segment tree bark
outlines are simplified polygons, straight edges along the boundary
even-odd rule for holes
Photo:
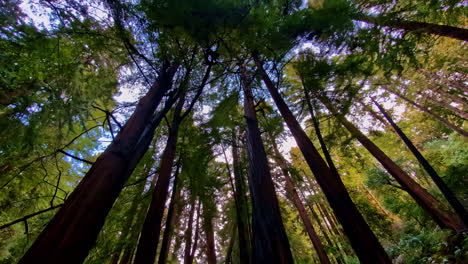
[[[246,194],[244,179],[242,172],[241,164],[239,154],[237,143],[238,142],[234,131],[232,137],[233,142],[232,147],[233,169],[234,175],[235,189],[236,214],[237,226],[239,242],[239,248],[240,260],[242,263],[249,264],[250,262],[250,254],[249,233],[247,219],[247,211]]]
[[[365,264],[386,263],[390,264],[391,262],[383,248],[352,201],[342,181],[336,174],[331,171],[298,122],[281,96],[273,83],[263,68],[262,63],[256,58],[257,67],[263,80],[288,127],[295,139],[305,159],[316,178],[345,231],[350,241],[352,246],[361,262]]]
[[[251,80],[247,77],[247,73],[244,65],[240,65],[241,80],[244,91],[244,113],[247,125],[247,140],[249,163],[249,180],[253,214],[252,217],[253,232],[252,247],[252,263],[293,263],[293,259],[288,240],[284,227],[276,194],[269,168],[266,153],[264,148],[256,115],[253,96],[251,88]]]
[[[406,97],[402,94],[398,92],[392,90],[388,88],[382,87],[385,90],[389,92],[394,94],[422,111],[431,115],[438,120],[443,123],[448,127],[458,133],[466,137],[468,137],[468,132],[457,126],[451,123],[447,120],[438,115],[432,111],[418,104],[410,99]]]
[[[395,163],[379,148],[355,126],[342,115],[336,111],[331,102],[328,98],[319,95],[319,99],[339,121],[353,136],[357,138],[360,143],[376,158],[387,171],[417,203],[421,208],[425,210],[441,228],[447,228],[457,230],[463,229],[463,223],[455,216],[444,210],[442,204],[426,190],[415,181]]]
[[[374,104],[376,105],[383,115],[392,126],[414,155],[438,187],[444,196],[463,222],[464,224],[463,230],[468,227],[468,214],[464,207],[454,194],[445,183],[431,165],[417,149],[411,141],[401,129],[397,125],[390,116],[384,109],[380,104],[373,100]]]
[[[174,111],[174,116],[172,124],[169,130],[169,135],[165,149],[162,155],[158,179],[155,187],[153,191],[151,202],[143,225],[135,257],[135,264],[150,264],[154,263],[160,236],[161,227],[170,180],[175,156],[178,137],[179,127],[182,120],[180,116],[185,100],[185,92],[182,92],[177,105]]]
[[[174,228],[174,226],[176,219],[177,206],[180,198],[180,189],[178,186],[179,182],[178,180],[178,176],[180,172],[180,163],[179,163],[176,170],[175,175],[173,182],[173,187],[171,196],[171,200],[167,216],[165,228],[158,261],[159,264],[166,264],[168,256]]]
[[[187,228],[185,234],[185,240],[184,259],[184,264],[191,264],[191,259],[192,239],[193,219],[195,211],[196,204],[196,200],[194,199],[192,203],[187,224]]]
[[[96,161],[66,201],[63,206],[52,219],[20,261],[22,264],[39,262],[53,264],[69,263],[71,264],[83,262],[95,241],[108,213],[123,187],[125,181],[133,171],[138,162],[146,151],[151,141],[154,129],[159,124],[160,119],[154,120],[154,113],[166,92],[170,89],[177,66],[170,66],[166,63],[162,68],[159,76],[146,95],[140,99],[135,111],[118,134],[113,142]]]
[[[288,166],[286,161],[279,151],[276,143],[274,139],[270,134],[270,138],[276,162],[281,169],[283,173],[285,180],[285,189],[287,193],[297,210],[304,224],[307,233],[315,249],[321,264],[330,264],[331,262],[315,229],[299,196],[293,181],[289,175]]]
[[[383,19],[378,17],[368,16],[358,16],[357,20],[388,27],[396,29],[400,29],[417,33],[423,33],[440,36],[447,37],[464,41],[468,41],[468,29],[461,28],[445,25],[441,25],[423,22],[412,21],[404,20],[395,20]]]
[[[217,262],[215,243],[214,234],[213,224],[212,221],[213,221],[212,217],[210,213],[205,211],[206,210],[205,206],[203,209],[204,209],[203,213],[204,217],[203,224],[204,222],[204,231],[206,236],[207,252],[207,258],[208,264],[216,264]]]

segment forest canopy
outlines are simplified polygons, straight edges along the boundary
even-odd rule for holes
[[[145,264],[184,263],[233,264],[276,263],[365,264],[388,263],[468,263],[468,69],[466,1],[456,0],[85,0],[5,0],[0,3],[0,263],[74,263]]]

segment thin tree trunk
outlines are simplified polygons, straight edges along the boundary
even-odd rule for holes
[[[204,231],[206,236],[207,252],[207,256],[208,264],[216,264],[217,262],[216,252],[214,234],[212,219],[212,218],[209,214],[204,212]]]
[[[392,126],[423,167],[438,187],[444,196],[463,222],[464,224],[464,230],[468,225],[468,214],[464,207],[457,198],[454,194],[440,177],[438,174],[424,157],[417,149],[411,141],[401,129],[397,125],[392,119],[389,115],[380,104],[373,100],[374,103]]]
[[[130,206],[126,213],[127,217],[123,225],[122,226],[122,230],[119,237],[118,245],[115,252],[112,256],[110,263],[117,264],[120,258],[121,253],[124,251],[124,245],[130,234],[137,215],[138,208],[139,204],[139,200],[142,198],[142,194],[144,190],[145,184],[141,182],[137,190],[138,194],[134,197]],[[147,175],[149,173],[149,169],[145,169],[143,175]]]
[[[197,213],[195,233],[194,241],[190,254],[190,259],[188,263],[184,263],[187,264],[192,264],[195,256],[196,251],[198,247],[199,236],[200,232],[199,227],[200,229],[200,214],[201,204],[201,200],[199,200],[198,204]]]
[[[422,111],[431,115],[438,120],[443,123],[448,127],[458,133],[466,137],[468,137],[468,132],[457,126],[451,123],[447,120],[438,115],[432,111],[418,104],[410,99],[406,97],[402,94],[400,93],[384,87],[381,87],[385,90],[396,95]]]
[[[289,175],[288,166],[286,161],[279,151],[276,143],[273,137],[270,135],[271,142],[276,162],[282,170],[285,181],[285,188],[288,196],[289,196],[297,210],[304,224],[307,233],[311,241],[322,264],[331,264],[330,260],[316,231],[298,194],[293,181]]]
[[[402,187],[433,219],[441,228],[447,228],[457,230],[463,229],[463,224],[456,216],[444,210],[440,202],[416,182],[394,162],[379,148],[356,127],[343,116],[336,111],[329,99],[320,95],[319,99],[351,134],[368,150],[397,181]]]
[[[351,199],[341,179],[334,173],[330,169],[310,140],[286,104],[273,83],[264,70],[262,64],[256,59],[257,68],[263,80],[288,127],[295,139],[305,159],[321,187],[344,229],[355,251],[361,262],[365,264],[386,263],[392,263],[381,245],[369,227]]]
[[[184,264],[191,264],[191,257],[192,241],[192,237],[193,219],[195,211],[196,203],[196,202],[195,198],[192,202],[192,203],[187,224],[187,228],[185,234],[185,240],[184,259]]]
[[[467,113],[460,109],[451,105],[449,103],[439,100],[436,99],[432,96],[419,92],[418,94],[424,97],[424,99],[428,100],[433,103],[443,108],[448,110],[457,115],[461,118],[466,119],[464,120],[468,119],[468,113]]]
[[[161,227],[170,180],[175,156],[178,137],[179,127],[182,120],[180,116],[185,100],[185,92],[183,92],[180,97],[177,105],[174,111],[174,118],[171,126],[169,130],[169,135],[165,149],[162,155],[158,179],[155,187],[153,191],[151,202],[143,225],[135,257],[135,264],[150,264],[154,263],[160,236]]]
[[[167,216],[165,228],[158,261],[159,264],[166,264],[168,256],[174,228],[174,226],[176,219],[177,206],[179,202],[180,196],[180,190],[181,190],[178,186],[179,183],[178,176],[180,172],[180,162],[179,160],[175,174],[172,192],[171,196],[171,200]]]
[[[441,25],[423,22],[410,21],[406,20],[393,20],[383,19],[378,17],[368,16],[359,16],[356,20],[364,21],[370,23],[388,27],[396,29],[400,29],[413,32],[419,33],[423,33],[440,36],[447,37],[464,41],[468,41],[468,29],[461,28],[445,25]]]
[[[245,191],[245,186],[243,178],[241,165],[239,155],[237,143],[238,141],[233,130],[232,141],[233,139],[232,150],[233,166],[235,186],[236,216],[238,233],[239,241],[239,247],[240,261],[246,264],[250,263],[250,252],[248,224],[246,221],[248,216]]]
[[[246,70],[244,65],[241,65],[241,79],[244,92],[244,113],[247,125],[247,141],[249,161],[249,181],[253,210],[252,223],[253,227],[252,256],[252,263],[293,263],[292,255],[289,244],[288,238],[285,231],[275,190],[268,164],[266,153],[264,148],[256,115],[253,96],[251,88],[251,80],[248,79]]]
[[[319,121],[316,116],[315,114],[315,110],[310,97],[308,90],[303,86],[304,93],[306,101],[308,106],[315,132],[316,132],[317,138],[321,147],[323,153],[327,162],[328,166],[332,172],[333,173],[339,176],[339,174],[329,152],[327,148],[321,132],[320,127]]]
[[[225,263],[226,264],[231,264],[232,262],[232,253],[235,242],[236,234],[237,234],[236,229],[234,224],[233,226],[232,235],[231,235],[228,246],[226,254]]]
[[[160,118],[154,119],[153,115],[164,95],[170,88],[172,84],[172,79],[177,67],[164,64],[159,76],[146,95],[140,99],[135,111],[116,137],[114,142],[102,153],[66,201],[62,207],[52,219],[20,261],[22,264],[39,262],[48,264],[75,263],[82,263],[93,245],[103,225],[107,215],[123,187],[125,181],[132,173],[138,162],[146,151],[152,139],[154,128],[160,123]]]

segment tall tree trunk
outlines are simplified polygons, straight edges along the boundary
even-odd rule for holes
[[[246,198],[246,193],[244,179],[242,174],[242,170],[241,165],[238,148],[238,141],[236,137],[235,132],[233,130],[232,141],[233,139],[232,149],[233,167],[235,186],[236,190],[235,190],[236,214],[237,225],[239,242],[239,247],[240,261],[246,264],[250,263],[250,255],[249,234],[247,218],[248,216]]]
[[[123,251],[122,256],[119,263],[122,264],[130,264],[132,261],[140,233],[141,229],[147,209],[147,205],[143,204],[139,209],[135,217],[135,223],[133,224],[128,237],[126,239],[126,244]],[[153,177],[156,178],[156,176]]]
[[[364,21],[370,23],[388,27],[396,29],[400,29],[414,32],[419,33],[423,33],[440,36],[447,37],[464,41],[468,41],[468,29],[461,28],[445,25],[441,25],[423,22],[410,21],[406,20],[393,20],[385,19],[377,17],[369,16],[362,15],[357,17],[357,20]]]
[[[178,186],[179,182],[178,178],[180,171],[180,160],[176,169],[175,176],[173,182],[173,187],[171,196],[171,200],[167,216],[165,228],[158,261],[159,264],[166,264],[168,256],[173,233],[175,221],[176,221],[176,216],[178,209],[177,209],[180,197],[181,190]]]
[[[134,197],[130,206],[126,213],[126,218],[124,223],[122,226],[122,231],[120,235],[117,247],[111,259],[110,263],[117,264],[120,258],[121,253],[124,251],[125,245],[131,233],[132,229],[134,229],[134,224],[138,209],[139,201],[142,197],[146,181],[142,183],[140,183],[137,190],[138,194]],[[147,175],[149,173],[149,169],[145,169],[143,175]]]
[[[201,204],[201,200],[199,200],[198,204],[197,213],[195,233],[194,241],[190,254],[190,259],[188,263],[184,263],[187,264],[192,264],[195,256],[196,251],[198,247],[199,236],[200,232],[199,227],[200,229],[200,216]]]
[[[397,125],[390,116],[384,109],[380,104],[373,100],[374,104],[376,105],[383,115],[392,126],[423,167],[438,187],[444,196],[463,222],[464,224],[464,230],[468,225],[468,214],[466,210],[454,194],[440,177],[438,174],[424,157],[417,149],[411,141],[401,129]]]
[[[289,244],[288,238],[285,231],[275,190],[268,164],[266,153],[264,148],[256,115],[253,96],[251,88],[251,80],[247,77],[247,73],[244,65],[241,65],[241,79],[244,92],[244,114],[247,125],[247,140],[249,163],[249,180],[253,211],[252,222],[253,227],[252,256],[252,263],[293,263],[292,255]]]
[[[100,156],[87,173],[61,208],[49,223],[20,261],[22,264],[39,262],[52,264],[71,263],[82,263],[93,245],[96,239],[108,213],[123,187],[125,181],[131,174],[148,147],[153,137],[154,128],[158,125],[161,119],[154,119],[153,115],[164,95],[170,89],[177,66],[170,66],[165,63],[159,76],[146,95],[140,99],[135,111],[118,134],[113,142]]]
[[[394,162],[379,148],[355,126],[342,115],[336,111],[331,102],[327,97],[319,96],[320,100],[339,121],[353,136],[357,138],[360,143],[368,150],[397,181],[402,187],[433,219],[441,228],[447,228],[457,230],[462,229],[464,225],[456,216],[444,210],[442,204],[426,190],[416,182]]]
[[[256,58],[257,67],[263,80],[288,127],[295,139],[305,159],[316,178],[345,231],[350,241],[352,246],[361,262],[366,264],[385,263],[392,263],[381,245],[367,224],[351,199],[344,185],[339,176],[332,172],[302,128],[279,93],[275,86],[263,68],[262,63]]]
[[[152,197],[142,229],[135,257],[135,264],[150,264],[154,263],[160,236],[161,227],[169,185],[173,167],[174,160],[176,153],[176,149],[178,137],[179,127],[182,120],[180,116],[185,100],[185,92],[182,92],[174,112],[174,116],[172,124],[169,130],[169,135],[165,149],[162,155],[158,179],[155,187],[153,191]]]
[[[191,258],[192,240],[193,220],[194,215],[195,213],[196,201],[197,200],[193,199],[187,223],[187,226],[185,234],[185,239],[184,260],[184,264],[191,264]]]
[[[315,229],[299,196],[293,181],[289,174],[288,167],[289,167],[286,161],[279,151],[276,143],[273,137],[270,135],[271,142],[274,154],[274,158],[276,162],[282,170],[285,181],[285,188],[288,196],[289,196],[297,210],[304,224],[307,233],[311,241],[322,264],[329,264],[331,263],[320,239]]]
[[[204,197],[203,202],[204,200],[203,207],[203,229],[206,236],[206,252],[208,264],[216,264],[217,262],[214,233],[213,220],[215,216],[216,209],[213,201],[211,196],[207,196],[209,197]]]
[[[320,127],[319,121],[315,114],[315,108],[311,100],[308,90],[303,85],[303,89],[306,101],[308,106],[315,132],[316,132],[317,138],[321,147],[323,153],[327,162],[328,166],[332,172],[333,173],[339,176],[339,174],[329,152],[327,148],[321,132]]]
[[[419,109],[424,112],[429,114],[438,120],[443,123],[448,127],[458,133],[466,137],[468,137],[468,132],[457,126],[451,123],[447,120],[430,110],[418,104],[412,100],[400,93],[395,91],[388,88],[382,87],[385,90],[396,95],[397,96],[406,101],[415,107]]]
[[[225,261],[224,263],[227,264],[231,264],[232,262],[232,253],[236,238],[236,234],[237,234],[235,225],[233,225],[232,236],[231,234],[230,238],[226,254]]]

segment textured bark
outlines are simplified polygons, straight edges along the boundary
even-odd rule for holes
[[[400,93],[384,87],[381,87],[385,90],[396,95],[397,96],[406,101],[415,107],[428,114],[429,114],[438,120],[443,123],[448,127],[458,133],[466,137],[468,137],[468,132],[457,126],[451,123],[447,120],[430,110],[418,104],[412,100]]]
[[[466,229],[468,226],[468,214],[464,207],[460,202],[455,195],[449,188],[430,164],[424,157],[417,149],[411,141],[401,129],[397,125],[383,108],[382,106],[375,101],[373,101],[374,103],[392,126],[414,155],[438,187],[444,196],[463,222],[464,224],[463,229]]]
[[[342,115],[336,111],[329,99],[320,95],[319,99],[349,132],[376,158],[387,171],[417,203],[422,209],[424,209],[441,228],[447,228],[457,230],[463,229],[463,225],[456,216],[444,210],[442,204],[426,190],[415,181],[393,161],[379,148],[355,126]]]
[[[320,261],[320,263],[325,264],[331,263],[329,258],[317,233],[307,213],[306,209],[301,200],[291,177],[288,170],[288,165],[286,161],[279,151],[276,143],[274,139],[270,136],[271,142],[274,154],[274,158],[276,162],[281,169],[285,180],[285,187],[287,194],[298,211],[300,217],[305,227],[307,233],[315,249]]]
[[[265,150],[263,145],[256,115],[253,96],[251,88],[251,81],[247,76],[246,68],[241,64],[241,79],[244,92],[244,113],[247,125],[247,140],[249,163],[249,180],[253,214],[252,217],[253,232],[252,245],[252,263],[293,263],[293,259],[281,216],[274,185],[272,180]]]
[[[173,233],[175,221],[176,221],[176,216],[177,208],[176,208],[180,198],[180,189],[178,186],[178,178],[180,167],[179,163],[176,170],[171,197],[171,200],[167,216],[165,228],[158,261],[159,264],[164,264],[167,262],[167,258],[169,254],[169,251]]]
[[[164,95],[171,87],[172,79],[177,67],[165,65],[161,70],[160,75],[144,97],[140,99],[134,112],[125,125],[116,137],[114,142],[104,151],[86,174],[62,207],[52,219],[20,261],[20,263],[45,263],[52,264],[71,263],[82,263],[95,241],[108,213],[123,187],[124,182],[131,174],[150,144],[155,126],[159,124],[159,120],[153,120],[153,115]]]
[[[237,143],[236,135],[233,133],[232,141],[233,139],[232,149],[233,167],[235,187],[236,216],[237,223],[237,227],[239,242],[239,247],[240,261],[246,264],[250,263],[250,252],[249,233],[247,219],[247,206],[245,185],[243,176]]]
[[[135,257],[135,264],[150,264],[154,263],[160,236],[161,227],[170,181],[175,156],[178,137],[179,127],[182,120],[180,116],[185,100],[185,93],[182,93],[174,111],[174,118],[171,126],[169,130],[169,135],[164,152],[163,151],[157,182],[152,194],[152,198],[150,204],[142,229]]]
[[[468,29],[461,28],[445,25],[441,25],[429,23],[412,21],[402,20],[396,20],[382,19],[378,17],[366,16],[359,16],[356,20],[364,21],[370,23],[388,27],[397,29],[401,29],[418,33],[423,33],[440,36],[447,37],[464,41],[468,41]]]
[[[264,70],[262,64],[257,60],[257,67],[261,76],[286,123],[302,153],[305,159],[315,176],[318,182],[345,231],[346,235],[348,236],[352,246],[361,262],[365,264],[386,263],[391,263],[390,259],[377,239],[352,201],[341,179],[334,173],[330,169],[310,140],[286,104],[273,83]]]

